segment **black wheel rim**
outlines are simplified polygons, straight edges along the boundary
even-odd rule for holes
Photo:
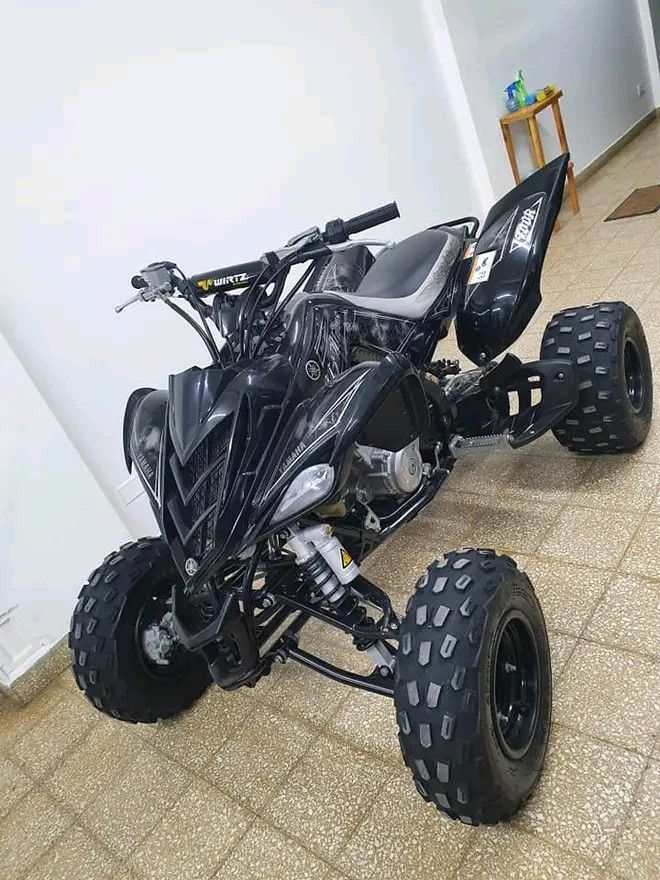
[[[495,651],[495,662],[493,667],[492,702],[493,724],[502,750],[511,758],[519,758],[523,756],[531,744],[538,724],[540,691],[538,650],[535,636],[529,623],[521,612],[512,612],[505,617],[500,625]]]
[[[645,395],[644,378],[644,374],[642,366],[642,361],[636,344],[631,338],[627,338],[625,343],[624,350],[624,367],[626,387],[628,399],[632,408],[634,413],[639,413],[643,407]]]
[[[155,634],[162,627],[171,611],[171,588],[169,584],[163,591],[153,591],[145,597],[137,613],[134,635],[136,653],[145,671],[151,676],[158,679],[179,678],[189,668],[191,656],[176,639],[172,639],[169,649],[165,646],[157,660],[153,650],[148,650],[149,636]]]

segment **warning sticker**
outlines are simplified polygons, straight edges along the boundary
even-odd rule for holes
[[[349,553],[342,547],[340,552],[342,568],[345,569],[349,567],[353,561]]]
[[[464,252],[463,259],[468,259],[472,257],[476,248],[476,242],[471,242],[467,247]]]
[[[488,279],[497,254],[496,250],[486,252],[475,255],[468,280],[468,285],[477,284],[484,282]]]

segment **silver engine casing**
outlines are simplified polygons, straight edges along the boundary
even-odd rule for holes
[[[419,448],[419,439],[417,438],[404,448],[394,452],[380,448],[356,444],[356,463],[358,472],[357,489],[358,498],[366,503],[377,496],[398,495],[406,495],[416,490],[420,484],[423,474],[423,463]]]

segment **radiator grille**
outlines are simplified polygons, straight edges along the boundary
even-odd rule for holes
[[[168,506],[186,553],[200,560],[215,547],[215,522],[227,459],[229,431],[219,428],[209,434],[195,450],[186,464],[182,466],[174,452],[168,457],[173,478],[173,489]]]

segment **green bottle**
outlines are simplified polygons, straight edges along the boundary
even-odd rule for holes
[[[516,86],[516,97],[518,101],[518,106],[521,107],[525,106],[526,100],[528,96],[528,92],[526,88],[522,70],[519,69],[517,79],[515,80]]]

